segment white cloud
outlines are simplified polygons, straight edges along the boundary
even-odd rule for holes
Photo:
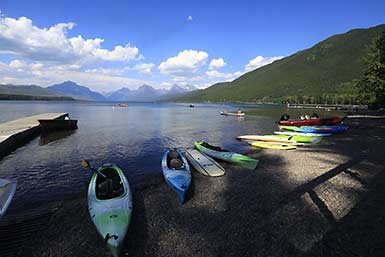
[[[201,66],[205,65],[208,55],[205,51],[187,50],[183,50],[185,51],[179,52],[177,56],[171,57],[166,60],[159,65],[158,68],[161,73],[179,77],[190,77],[194,75],[198,70]]]
[[[251,60],[250,60],[248,64],[246,65],[245,66],[245,71],[247,72],[261,67],[271,63],[275,61],[283,58],[284,56],[265,57],[261,56],[258,56]]]
[[[156,65],[152,63],[140,63],[142,64],[137,64],[133,67],[128,67],[128,66],[120,68],[104,68],[104,67],[89,69],[85,70],[85,72],[92,73],[97,73],[109,75],[122,75],[129,72],[130,71],[137,71],[142,74],[150,75],[152,72],[152,68]]]
[[[139,64],[136,64],[134,68],[133,69],[138,71],[140,73],[149,75],[152,74],[152,70],[155,66],[155,64],[151,63],[143,63]]]
[[[16,60],[12,60],[9,65],[12,68],[17,69],[21,69],[27,66],[27,65],[24,61],[15,59]]]
[[[69,63],[75,63],[82,64],[92,62],[99,60],[108,61],[127,61],[140,58],[139,49],[127,43],[125,46],[116,45],[113,50],[103,49],[101,46],[104,40],[100,38],[89,39],[85,39],[80,35],[71,38],[67,38],[67,31],[72,29],[76,23],[59,23],[49,28],[40,28],[33,25],[32,20],[25,17],[21,17],[17,19],[6,17],[0,17],[0,53],[10,54],[22,57],[34,61],[60,63],[64,64]]]
[[[223,58],[218,58],[216,59],[212,59],[209,65],[209,70],[213,70],[221,68],[227,65],[227,64],[224,60]]]
[[[191,15],[187,17],[188,22],[189,21],[192,21],[193,19],[193,17]]]
[[[218,78],[229,79],[234,78],[241,75],[242,73],[238,71],[233,73],[225,73],[219,72],[215,70],[210,70],[206,72],[206,75],[211,78]]]

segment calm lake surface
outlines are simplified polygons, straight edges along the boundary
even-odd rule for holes
[[[119,108],[116,103],[21,101],[0,101],[0,123],[31,115],[49,112],[69,112],[71,118],[79,119],[77,131],[55,133],[45,137],[38,137],[28,143],[0,161],[0,177],[16,180],[18,187],[13,201],[8,212],[15,212],[49,202],[70,198],[86,192],[91,174],[80,166],[81,159],[88,159],[95,168],[107,162],[115,163],[122,168],[133,186],[150,184],[161,181],[161,169],[160,162],[165,149],[170,147],[191,148],[195,140],[206,140],[211,143],[220,145],[230,150],[246,153],[253,150],[247,144],[239,142],[233,138],[243,134],[257,134],[272,133],[277,127],[275,123],[283,113],[290,113],[293,117],[306,113],[312,112],[312,110],[290,110],[283,106],[255,105],[257,106],[242,105],[196,104],[194,108],[189,108],[189,104],[163,103],[130,103],[128,108]],[[246,112],[246,117],[242,118],[218,115],[225,109],[236,111],[239,106]],[[317,112],[321,115],[332,115],[332,113]]]

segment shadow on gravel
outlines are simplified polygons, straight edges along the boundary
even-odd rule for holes
[[[190,191],[190,199],[182,206],[178,201],[176,194],[169,189],[165,182],[138,190],[133,195],[134,201],[133,216],[122,256],[262,256],[384,256],[385,248],[385,178],[383,154],[385,139],[384,131],[373,126],[367,129],[355,127],[353,122],[353,126],[347,133],[328,140],[334,144],[322,144],[318,146],[287,153],[280,152],[251,150],[248,154],[261,160],[258,167],[255,171],[244,170],[232,165],[224,164],[226,175],[222,177],[209,178],[193,171],[193,186]],[[21,256],[109,256],[89,217],[85,198],[64,205],[60,213],[52,218],[49,229],[40,232]],[[331,156],[336,156],[337,164],[330,160]]]

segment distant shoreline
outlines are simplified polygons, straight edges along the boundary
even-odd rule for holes
[[[14,95],[4,94],[0,94],[0,100],[39,100],[58,101],[76,101],[75,99],[71,97],[61,96],[42,96],[24,95]]]

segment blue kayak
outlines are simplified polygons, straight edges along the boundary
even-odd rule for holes
[[[347,130],[348,128],[348,126],[299,126],[301,127],[295,126],[279,126],[280,129],[293,131],[303,133],[329,133],[327,134],[334,133],[341,133]]]
[[[183,153],[179,149],[175,148],[176,149],[170,149],[166,151],[163,157],[162,162],[162,171],[165,179],[167,183],[177,194],[180,202],[183,204],[185,200],[185,195],[190,185],[191,179],[191,173],[189,165]]]

